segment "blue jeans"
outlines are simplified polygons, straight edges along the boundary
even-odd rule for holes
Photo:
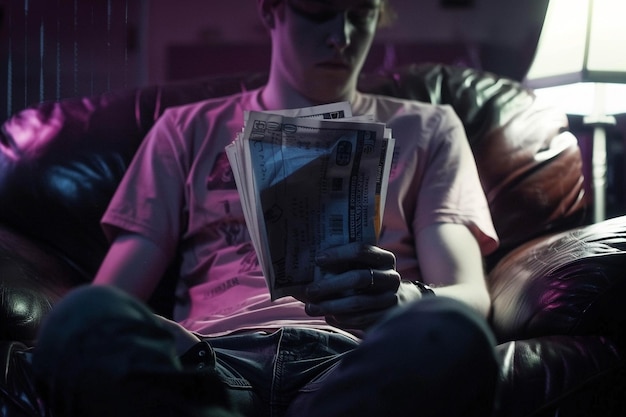
[[[210,367],[226,387],[227,394],[236,411],[245,416],[297,417],[438,416],[490,416],[494,404],[498,367],[494,351],[495,341],[485,321],[462,303],[443,297],[429,297],[394,311],[368,332],[360,343],[340,334],[321,330],[287,327],[271,332],[250,332],[206,339],[214,359]],[[90,358],[85,356],[62,368],[40,370],[39,374],[58,385],[61,373],[65,384],[80,384],[67,378],[67,369],[72,366],[90,372],[94,369],[110,369],[113,363],[124,363],[128,369],[119,369],[118,373],[130,372],[146,358],[150,358],[156,370],[171,369],[176,372],[181,369],[173,349],[164,345],[168,342],[146,330],[159,325],[158,321],[150,319],[143,305],[118,292],[102,287],[90,287],[56,307],[65,313],[62,317],[81,317],[70,325],[63,319],[47,321],[47,337],[42,338],[40,347],[46,363],[66,362],[77,355],[59,359],[53,356],[69,356],[68,350],[48,347],[72,341],[72,350],[82,343],[87,344],[91,334],[95,342],[88,346],[79,347],[81,351],[94,352]],[[100,313],[84,314],[94,310],[95,299],[102,305]],[[99,329],[109,337],[97,339]],[[146,391],[150,389],[150,378],[145,381]],[[123,325],[135,321],[136,333],[131,325]],[[104,355],[97,352],[116,353]]]
[[[213,350],[216,358],[215,368],[220,378],[226,385],[233,403],[241,413],[247,416],[283,416],[291,402],[304,390],[311,389],[313,382],[334,368],[345,354],[358,346],[357,342],[338,333],[303,328],[285,327],[272,332],[260,332],[239,334],[206,339]]]

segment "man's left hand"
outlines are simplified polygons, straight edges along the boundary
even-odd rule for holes
[[[358,243],[353,243],[324,250],[316,260],[323,274],[322,279],[308,285],[306,289],[306,310],[309,315],[316,316],[323,315],[329,324],[342,328],[363,330],[374,324],[392,308],[398,305],[406,298],[400,275],[395,269],[395,254],[375,246]],[[413,290],[408,290],[413,294],[420,293]]]

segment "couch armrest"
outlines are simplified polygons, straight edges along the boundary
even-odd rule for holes
[[[41,321],[50,310],[53,305],[70,289],[88,281],[75,269],[61,258],[40,243],[34,241],[18,233],[0,225],[0,340],[18,341],[30,345],[34,342]]]
[[[492,315],[491,320],[494,331],[500,341],[525,339],[547,335],[574,335],[591,334],[610,335],[621,344],[624,340],[626,313],[623,302],[626,297],[626,216],[623,216],[530,241],[505,256],[489,273],[488,282],[492,298]]]
[[[547,336],[525,340],[507,342],[496,347],[496,352],[501,362],[501,370],[497,411],[496,416],[516,417],[535,416],[576,416],[587,415],[618,416],[626,405],[624,394],[626,386],[626,376],[623,355],[611,340],[602,336]]]

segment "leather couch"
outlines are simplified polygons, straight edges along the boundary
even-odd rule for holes
[[[620,217],[595,224],[585,224],[588,207],[581,153],[575,137],[568,131],[567,116],[538,102],[532,92],[512,80],[466,68],[433,64],[406,66],[384,74],[368,74],[361,77],[361,90],[451,105],[463,120],[502,245],[498,252],[485,259],[493,305],[490,321],[498,340],[496,350],[501,359],[501,381],[495,414],[499,416],[614,416],[626,414],[625,328],[626,270],[626,218]],[[0,132],[0,331],[3,374],[0,378],[0,415],[5,416],[49,416],[45,404],[41,404],[27,370],[40,321],[67,290],[90,281],[108,248],[98,221],[143,137],[165,108],[260,86],[265,81],[265,74],[236,74],[33,105],[5,121]],[[150,305],[165,316],[171,308],[173,274],[166,274]]]

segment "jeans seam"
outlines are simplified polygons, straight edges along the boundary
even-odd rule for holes
[[[273,368],[270,391],[270,415],[273,417],[276,412],[275,408],[276,402],[276,392],[278,389],[277,385],[279,384],[282,377],[283,371],[283,358],[281,354],[283,337],[284,337],[285,330],[281,328],[279,339],[276,344]]]

